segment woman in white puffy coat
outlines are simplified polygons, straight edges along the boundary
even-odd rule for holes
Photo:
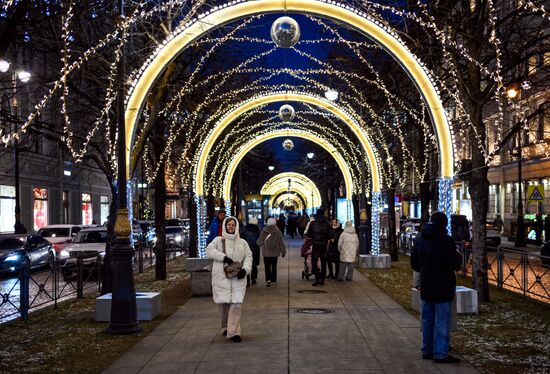
[[[345,276],[346,280],[351,281],[353,276],[353,264],[355,261],[357,256],[359,245],[359,240],[354,227],[351,221],[347,221],[344,229],[340,236],[338,243],[338,248],[340,252],[340,269],[338,277],[338,281],[343,281]]]
[[[207,258],[213,259],[212,276],[212,284],[213,300],[218,306],[220,313],[222,327],[227,338],[235,342],[241,342],[240,320],[241,316],[241,305],[243,302],[246,290],[246,275],[251,273],[252,259],[252,253],[246,241],[239,237],[239,225],[235,217],[228,217],[223,221],[222,236],[217,237],[207,246],[206,250]],[[235,261],[242,262],[242,268],[236,276],[232,278],[227,278],[223,268]]]

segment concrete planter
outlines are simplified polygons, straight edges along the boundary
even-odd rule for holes
[[[136,292],[137,319],[141,321],[147,321],[156,318],[161,312],[161,294],[156,292]],[[96,298],[95,318],[96,322],[106,322],[110,321],[111,311],[111,306],[112,294],[110,293]]]

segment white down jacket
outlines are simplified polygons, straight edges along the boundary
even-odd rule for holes
[[[212,274],[212,289],[214,302],[218,304],[227,303],[242,303],[245,295],[247,282],[246,277],[242,279],[235,277],[229,279],[225,276],[223,259],[226,256],[232,259],[232,260],[242,262],[246,273],[250,275],[252,263],[252,253],[247,242],[239,237],[239,227],[238,222],[234,217],[226,217],[223,223],[222,236],[216,238],[207,246],[206,250],[207,258],[213,259]],[[237,222],[235,234],[228,234],[226,231],[226,221],[231,218]],[[224,251],[224,241],[225,243],[225,254]]]
[[[350,227],[346,227],[341,234],[338,243],[338,248],[340,252],[340,262],[355,262],[358,251],[359,244],[359,240],[354,227],[352,226]]]

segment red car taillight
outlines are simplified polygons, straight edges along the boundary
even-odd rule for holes
[[[69,239],[61,243],[54,243],[53,246],[56,252],[57,253],[61,252],[65,245],[71,242],[71,239]]]

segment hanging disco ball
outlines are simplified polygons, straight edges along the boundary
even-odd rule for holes
[[[287,122],[292,120],[295,116],[295,112],[294,108],[290,105],[289,104],[285,104],[280,107],[278,115],[283,122]]]
[[[290,139],[285,139],[282,144],[284,150],[287,151],[291,151],[294,147],[293,141]]]
[[[293,46],[297,43],[300,38],[300,28],[298,24],[295,20],[290,17],[285,16],[279,18],[273,22],[271,29],[271,37],[273,41],[278,47],[285,48],[289,48]]]

